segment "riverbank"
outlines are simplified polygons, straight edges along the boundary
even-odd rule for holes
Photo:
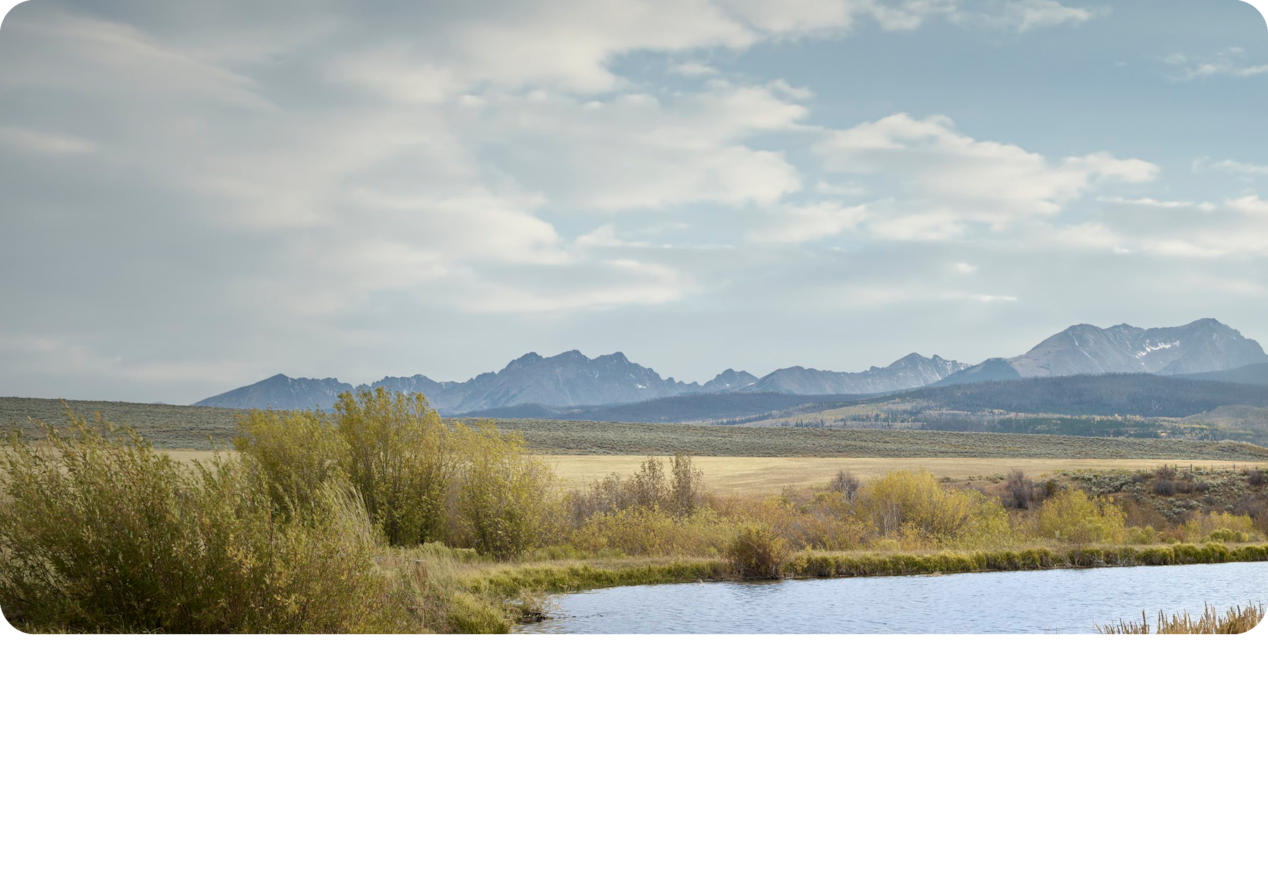
[[[423,601],[433,604],[424,621],[430,630],[441,632],[509,632],[520,622],[542,619],[548,607],[547,596],[607,588],[741,579],[728,560],[717,558],[619,558],[564,560],[530,560],[512,563],[496,563],[468,559],[436,548],[397,551],[390,556],[394,566],[424,590]],[[1199,545],[1129,546],[1005,549],[984,551],[900,552],[804,552],[791,555],[782,563],[781,579],[813,579],[951,575],[971,573],[1268,562],[1268,545],[1207,543]]]

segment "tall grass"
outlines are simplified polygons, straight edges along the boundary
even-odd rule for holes
[[[1096,625],[1096,632],[1105,634],[1238,634],[1247,632],[1256,627],[1263,619],[1265,612],[1264,603],[1250,603],[1246,607],[1236,606],[1221,614],[1208,604],[1204,606],[1203,614],[1194,619],[1186,611],[1168,616],[1160,611],[1155,625],[1151,628],[1146,614],[1142,611],[1141,622],[1119,620],[1116,624]]]

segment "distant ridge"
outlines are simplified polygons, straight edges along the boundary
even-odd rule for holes
[[[1211,381],[1218,381],[1245,385],[1268,386],[1268,362],[1264,362],[1222,371],[1185,374],[1183,378]]]
[[[1268,356],[1258,342],[1209,317],[1180,327],[1140,328],[1125,324],[1102,328],[1086,324],[1074,325],[1040,342],[1026,353],[1010,358],[994,357],[974,366],[943,358],[912,353],[884,367],[873,367],[861,372],[839,372],[794,366],[779,369],[762,377],[729,368],[702,385],[664,377],[618,352],[590,358],[575,349],[548,358],[531,352],[509,362],[501,371],[483,373],[464,382],[438,382],[425,376],[385,377],[368,386],[403,392],[420,392],[444,415],[464,415],[532,408],[542,417],[568,415],[570,409],[627,406],[671,398],[734,394],[846,397],[883,394],[920,389],[937,384],[949,386],[1045,377],[1133,373],[1204,378],[1263,385],[1268,377]],[[195,405],[231,408],[329,409],[339,393],[354,387],[336,379],[291,378],[282,374],[205,399]],[[693,420],[720,414],[720,406],[687,419],[689,403],[657,410],[672,420]]]
[[[590,358],[575,349],[549,358],[532,352],[513,360],[499,372],[487,372],[465,382],[438,382],[421,375],[382,378],[367,387],[383,387],[391,391],[420,392],[443,414],[458,415],[518,407],[560,408],[625,405],[678,396],[743,392],[795,395],[847,395],[888,392],[928,386],[965,366],[958,362],[912,354],[886,367],[856,373],[840,373],[796,367],[777,371],[761,379],[747,372],[727,369],[703,385],[664,378],[651,369],[632,362],[621,352]],[[353,385],[333,379],[317,380],[277,376],[199,401],[194,405],[232,408],[331,409],[339,392],[353,389]]]

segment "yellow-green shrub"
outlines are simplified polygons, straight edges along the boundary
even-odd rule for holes
[[[1126,534],[1124,515],[1120,508],[1107,499],[1089,497],[1084,491],[1071,488],[1059,492],[1044,502],[1038,517],[1038,531],[1045,538],[1072,544],[1120,544],[1125,540]]]
[[[741,528],[727,549],[727,556],[739,577],[746,579],[776,579],[781,577],[783,564],[791,552],[788,543],[769,526],[760,524],[748,524]]]
[[[552,470],[529,454],[521,437],[499,433],[493,425],[447,426],[422,395],[395,393],[379,388],[341,394],[331,415],[315,412],[254,412],[240,417],[235,446],[267,473],[274,504],[285,513],[308,504],[323,483],[337,478],[349,481],[361,496],[369,514],[391,545],[409,546],[432,541],[473,547],[482,553],[507,558],[556,538],[561,519]]]
[[[570,536],[570,543],[581,552],[590,553],[612,552],[632,556],[708,556],[721,553],[734,536],[735,527],[710,510],[702,510],[689,517],[680,517],[658,509],[635,507],[609,513],[594,515],[581,524]]]
[[[470,427],[459,424],[450,435],[457,445],[456,485],[453,500],[452,521],[458,543],[500,558],[516,556],[545,543],[555,532],[560,521],[561,508],[552,471],[543,461],[529,454],[525,442],[518,434],[502,434],[491,423]]]
[[[1243,543],[1257,540],[1261,537],[1252,518],[1246,515],[1236,515],[1226,512],[1211,512],[1204,514],[1200,514],[1187,521],[1180,529],[1180,536],[1183,541],[1192,543],[1210,541]]]
[[[50,430],[34,445],[14,439],[4,457],[6,498],[0,512],[0,604],[9,620],[24,629],[139,632],[334,632],[412,629],[408,599],[374,564],[376,538],[358,498],[332,481],[320,487],[304,513],[287,518],[273,509],[266,474],[248,458],[240,463],[219,458],[191,469],[172,461],[132,431],[117,432],[74,419],[65,434]]]
[[[1007,541],[1010,536],[1007,514],[997,501],[988,500],[979,492],[945,487],[928,471],[898,470],[862,487],[855,501],[858,516],[879,538],[939,547],[951,545],[974,546],[981,544]]]
[[[431,409],[423,395],[390,392],[381,387],[339,395],[333,419],[346,447],[346,471],[361,495],[372,518],[379,524],[391,544],[404,545],[446,539],[449,519],[447,509],[451,484],[459,460],[449,432],[438,413]]]
[[[250,457],[267,478],[270,497],[275,507],[287,515],[303,511],[315,504],[322,488],[327,482],[346,476],[348,456],[347,444],[340,436],[330,416],[319,411],[275,411],[253,410],[237,416],[237,432],[233,440],[234,449]]]

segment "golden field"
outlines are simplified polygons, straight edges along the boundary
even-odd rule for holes
[[[709,490],[727,494],[748,494],[780,491],[786,487],[801,488],[823,486],[840,470],[848,470],[866,482],[895,470],[925,469],[938,477],[956,482],[1004,477],[1011,469],[1022,469],[1028,477],[1038,479],[1062,471],[1142,470],[1151,471],[1165,464],[1188,468],[1191,463],[1202,469],[1247,468],[1246,462],[1202,460],[1197,462],[1165,458],[1149,459],[1089,459],[967,458],[751,457],[697,457],[693,458],[694,466],[704,472]],[[571,455],[539,455],[548,461],[562,481],[569,486],[583,485],[614,473],[626,477],[637,471],[646,455]],[[168,450],[168,454],[182,460],[209,459],[213,452],[202,450]]]

